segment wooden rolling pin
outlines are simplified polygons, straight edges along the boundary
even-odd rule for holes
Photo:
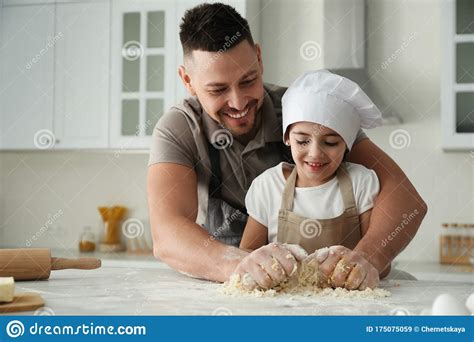
[[[48,279],[52,270],[73,269],[80,269],[87,270],[99,268],[102,260],[94,258],[82,258],[72,259],[51,257],[51,253],[50,249],[42,248],[32,248],[30,249],[0,249],[0,277],[5,277],[12,276],[16,280],[31,280]]]

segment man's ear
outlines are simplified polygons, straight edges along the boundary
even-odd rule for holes
[[[192,85],[191,84],[191,78],[189,74],[188,74],[184,65],[180,65],[178,69],[178,72],[181,79],[184,85],[191,96],[196,96],[196,93]]]
[[[261,69],[261,73],[262,75],[264,70],[263,66],[262,57],[262,53],[260,45],[257,43],[256,42],[255,47],[257,55],[257,57],[260,69]]]

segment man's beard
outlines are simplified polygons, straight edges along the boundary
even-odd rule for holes
[[[258,119],[259,115],[258,114],[259,110],[258,109],[258,100],[251,100],[247,105],[245,109],[250,113],[245,115],[253,115],[253,121],[247,131],[243,132],[235,129],[236,125],[228,125],[229,117],[228,113],[233,113],[237,112],[234,110],[223,110],[219,111],[219,118],[220,118],[219,122],[221,126],[229,131],[233,136],[237,138],[246,136],[254,131],[259,120]],[[241,112],[243,111],[238,111]]]

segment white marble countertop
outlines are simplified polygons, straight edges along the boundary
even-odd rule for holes
[[[440,264],[439,262],[415,261],[395,261],[394,266],[412,274],[419,280],[440,281],[446,281],[450,282],[457,281],[474,283],[474,265],[450,265]]]
[[[450,281],[469,282],[474,283],[474,266],[456,265],[443,265],[436,261],[421,261],[399,260],[396,259],[392,265],[394,267],[405,271],[415,276],[418,280],[439,281],[452,282]],[[154,258],[152,254],[133,254],[124,252],[110,253],[95,252],[91,253],[81,253],[76,250],[66,250],[56,249],[52,251],[52,256],[68,257],[72,258],[79,257],[94,257],[102,259],[102,264],[106,267],[126,267],[149,268],[157,268],[161,267],[159,262]]]
[[[171,269],[163,263],[156,261],[150,264],[154,267],[145,268],[130,266],[115,267],[108,264],[98,270],[87,271],[73,270],[53,271],[49,280],[17,282],[16,287],[17,292],[36,292],[41,294],[47,305],[35,314],[76,315],[206,315],[221,314],[244,315],[389,315],[395,309],[405,310],[412,314],[419,314],[424,309],[430,308],[433,300],[440,293],[450,293],[463,301],[474,291],[472,282],[445,282],[394,280],[382,281],[380,286],[392,292],[392,297],[377,299],[358,299],[323,297],[293,297],[285,295],[275,297],[253,298],[246,297],[242,298],[229,297],[217,291],[220,284],[189,278]]]

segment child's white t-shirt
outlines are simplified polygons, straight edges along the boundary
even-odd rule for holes
[[[269,169],[254,179],[246,195],[245,202],[248,214],[254,219],[268,228],[268,242],[275,242],[277,238],[278,220],[278,213],[281,207],[283,191],[286,181],[283,172],[283,162],[278,165]],[[313,187],[296,187],[293,208],[293,212],[304,217],[315,219],[329,219],[342,215],[344,207],[337,177],[335,177],[323,184]],[[376,197],[379,191],[379,182],[376,173],[372,170],[358,164],[343,162],[352,182],[357,211],[359,215],[372,208]]]

